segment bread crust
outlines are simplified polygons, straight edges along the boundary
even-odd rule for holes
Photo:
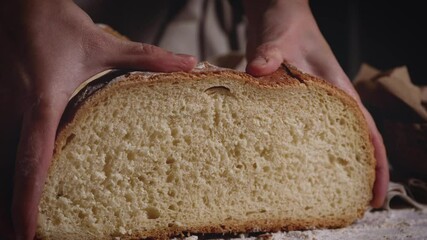
[[[367,124],[362,112],[359,108],[357,102],[343,91],[321,79],[304,73],[285,62],[277,71],[270,75],[256,78],[245,73],[232,70],[218,68],[203,62],[203,68],[200,67],[189,73],[184,72],[168,73],[153,73],[114,71],[90,83],[71,100],[64,113],[57,134],[53,160],[61,153],[61,148],[65,143],[71,129],[79,115],[86,115],[84,108],[94,103],[99,99],[119,89],[128,88],[142,84],[156,84],[162,82],[177,82],[176,78],[182,81],[199,81],[207,77],[229,77],[245,84],[250,84],[257,87],[270,89],[298,87],[319,88],[341,100],[357,117],[361,127],[363,137],[366,142],[370,142],[370,138]],[[340,218],[300,220],[292,219],[272,219],[247,222],[231,221],[224,221],[224,224],[205,226],[197,226],[175,227],[142,233],[135,233],[120,237],[120,239],[132,239],[145,238],[166,239],[173,236],[182,236],[186,233],[228,233],[251,232],[269,232],[283,230],[299,230],[321,228],[337,228],[346,226],[352,223],[354,219],[362,217],[367,208],[363,207],[357,210],[356,216],[350,215]],[[370,144],[367,150],[370,156],[369,165],[371,170],[366,176],[372,188],[375,178],[375,163],[373,146]],[[41,233],[37,233],[37,237],[41,239]]]

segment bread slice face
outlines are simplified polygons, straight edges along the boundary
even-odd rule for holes
[[[40,204],[37,237],[43,239],[98,239],[165,238],[185,233],[216,233],[331,228],[346,226],[362,216],[372,196],[375,162],[366,123],[355,101],[343,92],[316,78],[300,72],[288,64],[276,72],[263,78],[254,78],[244,73],[210,67],[190,73],[149,74],[134,72],[116,78],[97,91],[83,90],[73,101],[74,106],[68,108],[56,141],[55,152]]]

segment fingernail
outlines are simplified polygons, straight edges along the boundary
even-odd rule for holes
[[[187,63],[189,64],[195,62],[196,62],[196,58],[194,56],[186,54],[175,54],[176,57],[177,55],[177,57],[182,59],[183,60]]]
[[[267,62],[265,58],[259,56],[257,57],[253,60],[252,60],[251,64],[254,65],[262,66],[266,64],[267,64]]]
[[[177,54],[175,55],[182,58],[186,58],[191,59],[196,58],[194,56],[186,54]]]

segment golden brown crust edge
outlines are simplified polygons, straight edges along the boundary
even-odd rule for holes
[[[281,88],[304,85],[317,87],[325,90],[338,98],[346,104],[356,115],[359,120],[362,130],[362,134],[366,141],[370,141],[369,133],[367,124],[362,112],[359,108],[357,102],[342,90],[335,87],[320,78],[303,73],[291,65],[284,63],[280,69],[270,75],[258,78],[253,77],[245,73],[227,69],[212,68],[208,67],[205,71],[166,73],[151,74],[137,73],[131,73],[124,71],[118,71],[112,72],[90,83],[77,94],[70,102],[65,111],[58,130],[55,145],[54,159],[57,154],[60,154],[62,145],[66,142],[66,138],[76,116],[87,113],[77,111],[84,106],[90,104],[111,91],[115,91],[114,89],[129,85],[138,84],[151,84],[164,81],[170,81],[177,78],[185,80],[195,80],[213,76],[228,77],[242,81],[248,84],[252,84],[261,88]],[[300,221],[292,220],[293,224],[289,224],[289,220],[269,220],[248,222],[244,224],[238,222],[230,223],[226,226],[217,226],[193,227],[170,229],[165,233],[165,229],[144,234],[134,234],[127,237],[121,237],[121,239],[132,239],[144,237],[150,235],[150,238],[163,239],[187,233],[204,233],[208,232],[215,233],[228,233],[251,232],[257,231],[262,232],[272,232],[282,230],[299,230],[319,228],[337,228],[346,226],[352,223],[356,218],[360,218],[364,213],[366,209],[359,209],[357,216],[347,216],[340,219],[321,219],[309,221]],[[375,178],[375,162],[372,145],[368,145],[371,157],[370,164],[372,171],[367,175],[372,189]]]

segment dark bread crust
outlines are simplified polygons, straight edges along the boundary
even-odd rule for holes
[[[350,225],[353,221],[353,216],[348,216],[349,220],[337,219],[332,218],[328,219],[323,218],[306,220],[284,219],[266,219],[254,221],[238,222],[240,221],[226,221],[222,224],[199,227],[175,227],[142,233],[136,233],[126,236],[120,236],[120,239],[141,239],[139,238],[169,239],[173,237],[182,237],[190,235],[219,234],[234,233],[232,234],[245,233],[254,233],[273,232],[284,231],[305,230],[327,228],[331,228],[331,229],[343,227]],[[362,212],[359,217],[363,217],[363,212]]]
[[[281,68],[272,74],[264,77],[255,78],[248,74],[227,69],[220,69],[212,66],[208,66],[201,70],[196,70],[189,73],[182,72],[172,73],[159,73],[149,74],[136,72],[132,73],[125,71],[114,71],[90,83],[71,100],[64,113],[57,135],[57,139],[55,145],[54,160],[56,155],[60,154],[62,148],[66,143],[66,139],[74,122],[75,117],[81,114],[88,114],[83,111],[77,111],[87,104],[89,106],[98,99],[109,94],[119,88],[126,88],[142,84],[156,84],[160,82],[172,82],[181,79],[185,81],[198,81],[206,77],[229,77],[237,81],[241,81],[245,84],[251,84],[263,88],[313,87],[322,89],[340,99],[351,111],[355,113],[359,121],[364,140],[370,142],[368,127],[364,118],[363,114],[359,108],[357,102],[343,91],[316,77],[301,72],[291,65],[284,63]],[[352,223],[356,218],[360,218],[364,213],[369,202],[366,202],[366,205],[358,210],[356,214],[350,212],[348,216],[343,216],[339,218],[299,219],[263,219],[255,221],[245,222],[241,222],[234,220],[225,221],[221,224],[204,226],[188,226],[182,227],[176,226],[149,232],[135,232],[131,235],[124,236],[120,236],[121,239],[130,239],[147,238],[166,239],[173,236],[181,236],[185,233],[228,233],[251,232],[269,232],[283,230],[299,230],[319,228],[337,228],[346,226]],[[366,176],[369,180],[372,189],[375,177],[375,162],[372,145],[368,145],[367,151],[371,157],[369,164],[372,170]]]

